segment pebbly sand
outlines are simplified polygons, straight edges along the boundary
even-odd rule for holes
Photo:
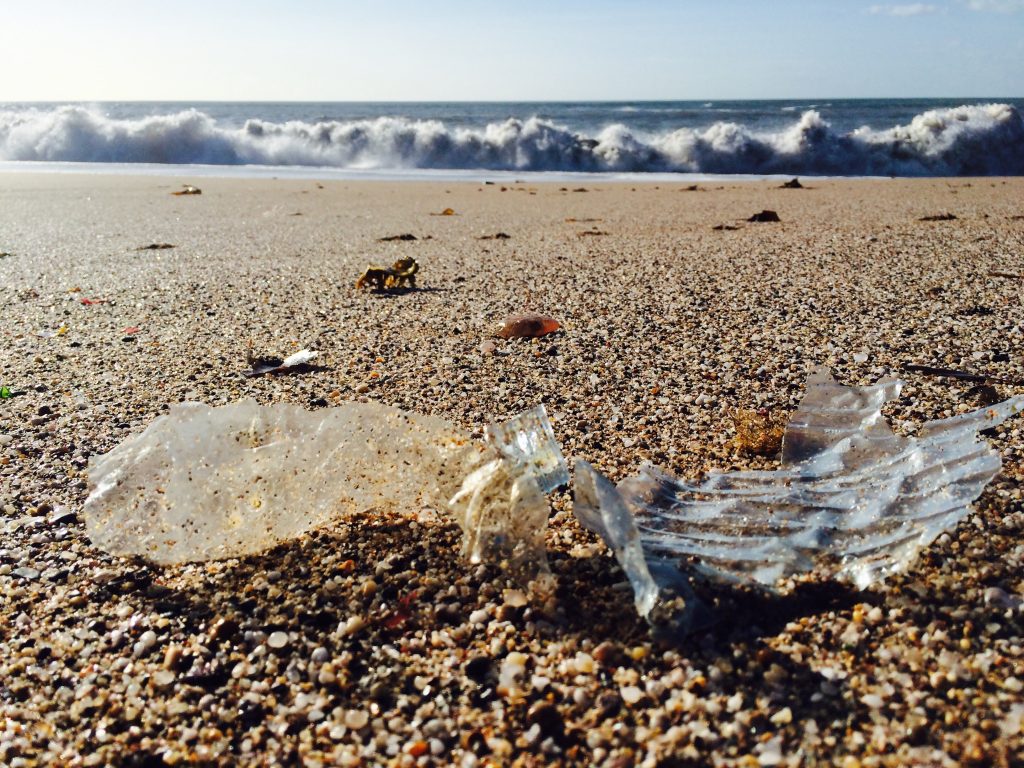
[[[710,596],[722,620],[711,631],[671,647],[650,641],[613,558],[572,519],[569,493],[554,496],[548,547],[559,590],[548,604],[528,606],[498,572],[460,562],[455,524],[422,509],[359,516],[256,557],[166,569],[109,557],[90,546],[80,520],[88,459],[140,430],[176,400],[294,402],[313,409],[360,398],[442,416],[479,435],[486,423],[545,402],[566,456],[586,459],[616,480],[648,460],[690,478],[712,469],[771,468],[773,460],[742,455],[734,448],[733,408],[793,409],[811,366],[825,363],[843,383],[867,384],[912,362],[1024,380],[1024,281],[987,272],[1024,273],[1024,179],[804,181],[805,189],[778,189],[778,182],[684,185],[576,184],[367,183],[4,173],[0,183],[0,382],[15,391],[0,407],[0,765],[739,765],[1021,765],[1024,752],[1024,419],[1013,419],[990,435],[1005,464],[968,519],[921,554],[905,573],[865,592],[813,582],[780,599],[727,589]],[[907,373],[902,398],[886,412],[899,432],[979,405],[983,394],[971,383]],[[352,287],[367,263],[389,263],[407,254],[419,260],[418,290],[388,297]],[[305,347],[322,351],[327,370],[291,376],[243,378],[249,344],[257,352],[284,356]],[[544,311],[564,323],[557,335],[533,341],[498,341],[492,354],[480,351],[506,313]],[[746,223],[762,208],[778,211],[781,223]],[[197,183],[202,195],[171,196],[184,183]],[[1024,388],[996,385],[1003,398]],[[379,242],[407,232],[417,240]]]

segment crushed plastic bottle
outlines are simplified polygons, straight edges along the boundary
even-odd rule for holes
[[[541,489],[567,472],[542,406],[490,431],[492,445],[481,445],[445,421],[373,403],[350,403],[313,412],[288,404],[261,406],[249,400],[221,407],[192,403],[177,404],[143,431],[92,462],[89,472],[91,491],[84,507],[86,532],[96,546],[114,555],[141,556],[161,565],[255,554],[336,519],[340,514],[390,508],[453,510],[466,535],[466,553],[511,553],[516,562],[547,572],[544,540],[549,505]]]
[[[673,622],[683,631],[694,624],[684,576],[691,572],[725,581],[754,583],[773,590],[787,577],[813,572],[864,588],[907,566],[919,549],[953,527],[970,512],[970,506],[1001,467],[1000,455],[978,435],[1024,409],[1024,395],[956,417],[924,424],[916,438],[895,435],[882,417],[881,406],[898,395],[903,382],[890,380],[861,388],[838,385],[821,367],[809,377],[806,394],[785,431],[780,470],[711,474],[699,485],[680,480],[650,465],[614,486],[586,462],[577,462],[574,512],[586,527],[598,533],[614,552],[633,586],[638,612],[653,623]]]

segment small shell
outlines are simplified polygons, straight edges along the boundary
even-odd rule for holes
[[[559,322],[551,317],[534,313],[515,314],[506,318],[503,326],[496,335],[502,339],[541,337],[557,331],[561,326]]]

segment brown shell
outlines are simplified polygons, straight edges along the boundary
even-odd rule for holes
[[[534,313],[510,315],[506,320],[502,328],[498,331],[497,336],[504,339],[541,337],[556,331],[562,326],[558,321],[548,316]]]

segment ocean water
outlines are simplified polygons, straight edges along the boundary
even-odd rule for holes
[[[4,168],[163,171],[239,174],[402,178],[537,174],[553,178],[576,174],[645,177],[681,174],[690,177],[789,175],[850,176],[929,176],[1024,175],[1024,99],[988,98],[956,99],[614,102],[360,103],[127,102],[123,103],[0,103],[0,163]]]

